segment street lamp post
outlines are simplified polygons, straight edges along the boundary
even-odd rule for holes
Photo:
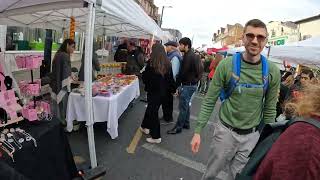
[[[160,20],[160,25],[159,25],[161,28],[163,20],[164,9],[167,8],[172,8],[172,6],[162,6],[162,10]]]

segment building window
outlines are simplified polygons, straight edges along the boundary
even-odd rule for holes
[[[276,36],[276,33],[274,29],[272,29],[271,32],[271,38]]]

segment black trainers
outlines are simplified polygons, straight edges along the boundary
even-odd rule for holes
[[[167,130],[167,134],[172,134],[172,135],[181,133],[182,131],[182,129],[178,128],[177,129],[176,127],[172,129],[168,131]]]
[[[190,125],[185,125],[184,124],[183,129],[188,129],[189,130],[190,129]]]

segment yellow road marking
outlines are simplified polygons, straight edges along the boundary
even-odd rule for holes
[[[142,136],[142,133],[139,128],[138,128],[130,144],[127,148],[126,151],[127,149],[127,153],[132,154],[136,153],[135,152],[135,150]]]
[[[73,158],[75,163],[77,164],[81,164],[85,162],[85,159],[83,157],[79,156],[74,156]]]

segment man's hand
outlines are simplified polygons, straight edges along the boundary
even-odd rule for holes
[[[177,89],[175,93],[173,93],[173,96],[177,97],[179,95],[179,91]]]
[[[79,80],[78,76],[77,76],[73,74],[71,75],[71,79],[73,82],[77,82]]]
[[[175,96],[179,96],[180,95],[182,90],[181,86],[179,87],[178,87],[174,95]]]
[[[200,134],[195,133],[192,139],[191,144],[191,149],[194,154],[198,152],[200,147],[201,139]]]

